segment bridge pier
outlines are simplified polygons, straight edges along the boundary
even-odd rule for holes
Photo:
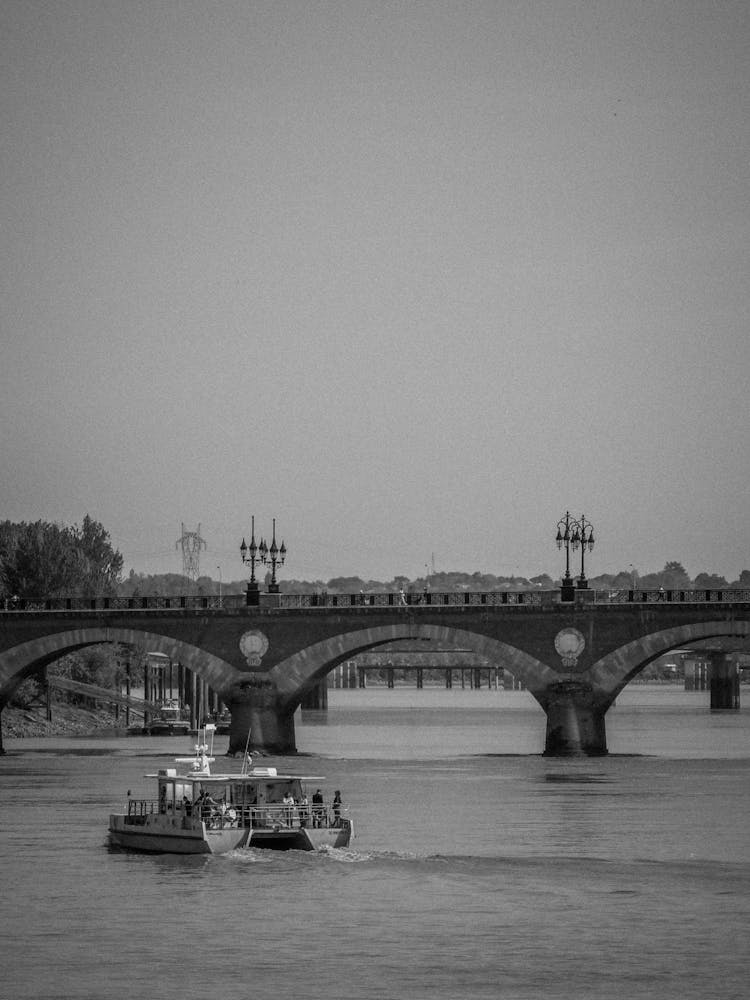
[[[724,652],[712,652],[707,653],[710,663],[710,706],[712,711],[719,710],[740,710],[740,673],[739,666],[734,657],[727,656]]]
[[[328,690],[327,677],[318,682],[303,698],[301,702],[302,709],[315,710],[319,711],[328,709]]]
[[[599,756],[607,754],[605,723],[604,718],[605,712],[597,705],[592,691],[587,685],[573,681],[564,681],[552,686],[548,691],[545,707],[547,718],[546,737],[544,755],[564,757],[573,756]]]
[[[248,734],[250,735],[249,748],[275,754],[289,754],[296,753],[296,743],[293,712],[282,712],[274,705],[252,702],[244,700],[230,702],[231,721],[228,754],[243,753],[248,745]]]

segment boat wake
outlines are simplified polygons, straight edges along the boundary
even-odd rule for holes
[[[370,850],[356,850],[350,846],[342,847],[322,846],[314,852],[295,850],[281,852],[249,847],[236,849],[222,856],[224,860],[254,864],[300,864],[309,865],[331,863],[355,865],[360,864],[378,864],[388,866],[396,866],[418,864],[436,864],[441,865],[447,860],[439,855],[425,856],[410,852],[401,852]]]

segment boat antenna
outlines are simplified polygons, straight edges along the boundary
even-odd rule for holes
[[[248,732],[241,771],[241,775],[246,775],[252,764],[252,759],[249,750],[249,746],[251,735],[251,730],[248,730]]]
[[[210,732],[211,736],[210,748],[208,752],[209,756],[213,756],[213,745],[214,735],[216,728],[216,724],[209,723],[204,725],[204,735],[203,742],[205,746],[206,742],[206,734]]]

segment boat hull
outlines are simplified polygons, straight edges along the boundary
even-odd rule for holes
[[[345,821],[341,827],[312,828],[304,827],[289,829],[282,828],[278,830],[260,829],[251,829],[247,846],[260,849],[317,851],[329,848],[342,848],[348,846],[352,835],[352,827],[350,821]]]
[[[200,854],[222,854],[234,850],[248,847],[281,851],[293,850],[314,851],[348,846],[352,832],[351,822],[345,821],[340,827],[322,828],[301,828],[259,829],[226,826],[222,829],[207,829],[203,822],[194,822],[184,826],[178,819],[156,815],[145,817],[146,822],[132,823],[129,816],[114,814],[110,816],[109,833],[110,846],[125,850],[149,853]]]
[[[190,736],[190,727],[188,722],[178,722],[174,723],[168,722],[155,722],[143,727],[142,731],[144,735],[151,736]]]
[[[110,815],[109,840],[111,846],[127,850],[151,853],[200,854],[222,854],[247,845],[249,829],[226,827],[220,830],[206,830],[204,823],[196,823],[185,826],[169,819],[159,821],[158,817],[149,817],[153,822],[138,825],[127,822],[128,817],[121,815]]]

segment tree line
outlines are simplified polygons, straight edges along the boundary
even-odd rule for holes
[[[546,573],[527,578],[519,575],[499,576],[487,573],[454,571],[434,573],[412,579],[399,574],[387,582],[353,576],[334,577],[326,581],[290,579],[280,580],[282,592],[297,594],[328,594],[332,595],[390,593],[398,592],[402,587],[406,593],[422,594],[426,591],[438,593],[467,591],[474,592],[552,590],[560,587],[560,579],[555,580]],[[750,570],[743,570],[737,580],[731,581],[720,575],[703,572],[691,578],[680,562],[670,561],[659,571],[643,574],[630,570],[588,578],[592,589],[612,591],[641,590],[683,590],[750,589]],[[244,593],[247,582],[243,580],[218,582],[207,576],[200,576],[195,582],[180,574],[145,575],[131,570],[129,575],[118,587],[119,596],[140,597],[159,595],[169,597],[193,594],[206,596]],[[265,585],[271,580],[269,573]]]
[[[194,581],[179,573],[149,575],[132,571],[123,579],[123,555],[112,546],[109,534],[103,525],[86,514],[81,525],[68,526],[43,521],[15,523],[7,520],[0,522],[0,599],[70,596],[178,596],[191,593],[205,595],[244,593],[246,581],[217,582],[205,574]],[[282,580],[282,589],[289,593],[314,594],[388,593],[403,589],[408,592],[497,591],[555,589],[561,583],[545,573],[530,577],[474,572],[451,571],[434,573],[413,579],[398,574],[390,580],[381,581],[354,576],[339,576],[326,580]],[[702,572],[691,578],[680,562],[670,561],[659,571],[642,574],[633,569],[590,577],[589,586],[604,590],[655,589],[676,590],[738,588],[750,588],[750,570],[743,570],[737,580],[730,581],[717,574]]]

